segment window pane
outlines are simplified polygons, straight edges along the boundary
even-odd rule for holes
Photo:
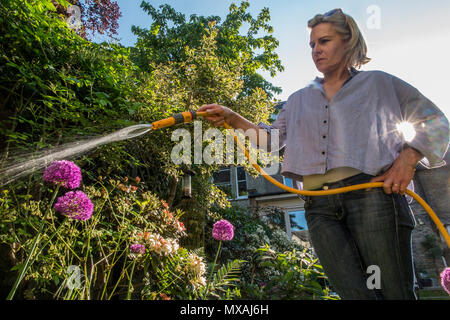
[[[307,225],[305,217],[305,213],[302,209],[302,211],[297,211],[289,212],[291,224],[291,230],[293,231],[308,230]]]
[[[289,187],[293,188],[293,180],[289,178],[284,178],[284,184]]]
[[[232,191],[231,184],[222,184],[220,185],[216,185],[217,187],[229,196],[232,197]]]
[[[217,172],[214,172],[213,175],[214,183],[218,184],[219,183],[230,183],[230,169],[228,168],[226,169],[224,169]]]
[[[238,182],[238,196],[243,196],[248,195],[247,190],[247,185],[246,181],[242,181]]]
[[[245,180],[246,180],[245,169],[242,167],[238,167],[236,168],[237,174],[237,179],[238,181]]]

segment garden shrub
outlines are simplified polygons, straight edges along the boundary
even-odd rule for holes
[[[83,170],[83,179],[79,188],[94,202],[94,214],[86,221],[70,220],[50,209],[52,194],[62,195],[62,191],[45,183],[39,170],[7,184],[1,180],[0,211],[1,296],[6,298],[28,258],[32,262],[14,297],[18,299],[113,299],[118,298],[151,299],[231,298],[240,294],[230,286],[239,270],[240,260],[231,261],[217,269],[212,279],[205,279],[207,256],[179,245],[186,231],[180,231],[182,214],[198,215],[205,214],[214,206],[227,207],[226,195],[213,186],[209,178],[218,165],[191,166],[196,174],[193,180],[195,206],[176,209],[182,202],[180,191],[170,198],[177,186],[176,182],[182,174],[181,168],[170,161],[170,152],[174,144],[171,140],[171,130],[161,130],[137,139],[109,144],[72,159]],[[91,43],[68,28],[63,16],[58,14],[51,0],[5,1],[0,2],[0,170],[37,154],[44,154],[69,142],[88,139],[140,122],[148,123],[178,112],[196,108],[211,101],[223,101],[255,121],[267,118],[271,103],[263,90],[255,88],[243,97],[241,73],[243,61],[229,66],[220,64],[215,51],[217,32],[213,24],[204,25],[205,35],[197,48],[185,47],[187,60],[155,65],[152,72],[143,70],[130,57],[130,49],[116,43]],[[71,290],[67,285],[72,276],[69,271],[71,266],[79,267],[81,281],[80,288]],[[139,253],[138,245],[147,246],[146,254]],[[58,0],[59,5],[67,7],[69,2]],[[37,254],[29,256],[35,243]],[[160,199],[170,199],[170,205]],[[204,284],[210,282],[207,293]]]
[[[269,217],[270,224],[249,213],[249,209],[237,206],[225,209],[220,209],[210,217],[210,223],[220,218],[227,219],[235,226],[235,236],[233,241],[224,243],[220,257],[221,264],[233,259],[241,259],[246,261],[242,266],[239,288],[242,299],[320,299],[337,298],[331,291],[321,266],[315,258],[310,248],[305,248],[296,242],[288,238],[283,225],[278,224],[281,220],[279,216],[280,212],[276,210],[272,210],[274,217]],[[210,241],[205,248],[213,255],[216,244]]]

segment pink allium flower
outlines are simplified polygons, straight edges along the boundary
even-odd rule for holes
[[[130,250],[131,252],[141,254],[145,254],[146,250],[145,246],[140,244],[134,244],[130,246]]]
[[[450,295],[450,268],[448,267],[444,269],[440,275],[441,279],[441,284],[445,291]]]
[[[90,218],[93,212],[94,206],[92,202],[84,192],[80,191],[68,191],[65,195],[58,198],[54,206],[55,211],[60,212],[64,215],[72,219],[79,220],[86,220]]]
[[[234,228],[232,224],[228,221],[223,219],[215,223],[213,226],[212,234],[213,238],[219,241],[228,241],[233,239],[234,235]]]
[[[60,185],[65,188],[72,189],[79,187],[82,179],[81,172],[80,168],[73,162],[64,160],[60,161],[55,161],[48,167],[44,170],[43,177],[45,181]]]

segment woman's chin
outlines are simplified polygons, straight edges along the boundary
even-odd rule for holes
[[[321,67],[317,67],[316,65],[316,68],[320,73],[325,74],[326,70],[326,68]]]

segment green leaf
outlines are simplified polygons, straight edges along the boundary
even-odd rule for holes
[[[20,263],[14,266],[10,269],[12,271],[17,270],[21,270],[22,266],[23,268],[23,263]]]

